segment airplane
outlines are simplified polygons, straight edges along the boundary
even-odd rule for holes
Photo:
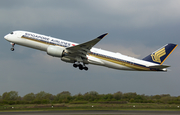
[[[163,63],[178,45],[176,44],[171,43],[167,44],[159,49],[150,54],[144,58],[143,59],[139,59],[121,54],[122,53],[116,53],[92,47],[95,45],[109,33],[107,33],[103,34],[96,38],[87,42],[80,44],[75,43],[52,37],[26,31],[14,31],[4,36],[5,39],[10,42],[12,46],[11,51],[14,51],[14,48],[15,44],[16,44],[28,47],[47,52],[47,54],[51,56],[60,58],[62,61],[73,64],[73,67],[78,68],[81,70],[88,70],[87,64],[91,64],[100,66],[104,66],[109,68],[121,70],[138,71],[161,71],[166,72],[168,67],[171,67],[168,65],[163,65]]]

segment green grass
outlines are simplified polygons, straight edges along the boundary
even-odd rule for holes
[[[40,105],[34,104],[27,104],[9,105],[1,105],[0,107],[0,111],[29,111],[27,110],[34,111],[43,111],[60,110],[145,110],[160,111],[180,111],[180,108],[177,107],[180,105],[174,104],[164,104],[146,103],[137,103],[119,104],[106,104],[92,103],[89,103],[85,104],[53,104],[53,108],[51,104],[38,104]]]

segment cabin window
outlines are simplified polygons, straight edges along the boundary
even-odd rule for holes
[[[12,34],[13,34],[13,32],[9,33]]]

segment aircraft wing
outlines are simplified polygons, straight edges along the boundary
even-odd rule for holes
[[[151,68],[158,69],[162,69],[170,67],[169,65],[156,65],[154,66],[148,66]]]
[[[84,58],[88,58],[86,57],[87,53],[89,53],[91,48],[103,38],[109,33],[106,33],[92,40],[78,45],[66,48],[66,49],[68,52],[68,56],[76,58],[77,61],[82,61],[82,56]]]

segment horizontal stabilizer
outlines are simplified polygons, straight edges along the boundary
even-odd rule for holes
[[[162,69],[170,67],[169,65],[156,65],[154,66],[149,66],[150,68],[157,69]]]

